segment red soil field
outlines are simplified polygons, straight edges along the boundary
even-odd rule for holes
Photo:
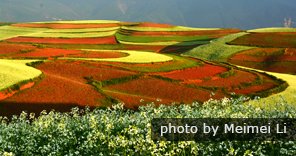
[[[67,23],[20,23],[18,24],[13,24],[12,26],[22,27],[39,28],[44,28],[61,29],[70,29],[87,28],[99,28],[112,27],[116,27],[120,25],[116,23],[108,23],[94,24],[90,24],[84,23],[86,24],[77,23],[73,24]]]
[[[265,83],[261,85],[256,85],[241,89],[234,90],[235,93],[238,94],[246,94],[244,95],[254,93],[265,90],[270,89],[276,86],[274,85],[276,84],[271,83],[267,83],[269,82]]]
[[[12,96],[18,92],[18,91],[9,91],[5,90],[7,91],[1,91],[0,94],[0,101]],[[33,87],[35,83],[34,82],[30,82],[26,84],[21,86],[19,92],[20,91]]]
[[[204,36],[215,37],[219,37],[234,33],[237,33],[241,31],[238,29],[224,29],[222,30],[212,30],[194,31],[158,31],[135,31],[131,32],[131,35],[136,36],[164,36],[162,35],[169,36]]]
[[[229,44],[240,45],[255,46],[262,47],[266,47],[285,48],[296,48],[296,33],[294,32],[288,32],[284,33],[251,33],[238,38],[230,42],[229,43]]]
[[[37,43],[54,44],[117,44],[117,42],[115,36],[110,36],[110,37],[92,38],[72,38],[68,39],[64,38],[43,38],[25,37],[17,37],[9,39],[6,41],[12,42],[16,42],[33,43]]]
[[[94,79],[99,80],[108,80],[113,78],[117,78],[125,76],[129,76],[134,74],[134,72],[125,71],[110,67],[98,64],[93,65],[86,63],[82,61],[72,61],[58,60],[54,62],[46,62],[36,67],[41,70],[46,77],[30,89],[19,93],[3,101],[5,103],[13,102],[16,103],[25,103],[38,104],[42,103],[47,104],[73,104],[83,106],[89,105],[90,106],[99,106],[106,103],[105,96],[95,90],[93,86],[89,85],[84,77],[93,76]]]
[[[296,61],[296,48],[286,48],[285,51],[284,55],[281,56],[280,60],[291,61]]]
[[[86,83],[86,79],[83,77],[87,77],[91,76],[96,80],[100,81],[129,76],[136,74],[136,72],[127,71],[114,68],[115,67],[110,67],[103,65],[99,63],[89,63],[81,61],[75,61],[57,60],[59,61],[51,62],[46,62],[38,66],[38,69],[49,74],[53,74],[61,77],[65,77],[69,79],[81,82]]]
[[[158,98],[162,100],[173,102],[180,102],[191,103],[194,101],[205,101],[209,99],[211,94],[207,91],[199,89],[189,88],[179,84],[167,82],[165,81],[153,78],[141,78],[139,79],[120,84],[118,84],[106,87],[107,90],[116,90],[122,92],[153,98]]]
[[[15,53],[23,51],[28,51],[36,49],[37,48],[31,45],[19,44],[14,44],[10,43],[0,42],[0,55],[3,54]]]
[[[58,49],[52,48],[46,48],[42,49],[38,49],[34,51],[25,53],[20,53],[12,56],[21,57],[31,57],[29,58],[38,57],[48,57],[61,56],[65,56],[69,54],[74,54],[81,53],[81,51],[77,50]]]
[[[72,57],[87,58],[118,58],[128,56],[128,54],[117,52],[100,52],[102,51],[98,52],[90,51],[86,51],[84,52],[83,52],[75,54],[71,54],[67,57]]]
[[[101,62],[99,63],[111,66],[114,66],[120,68],[124,68],[129,70],[138,71],[149,71],[150,73],[150,70],[156,71],[162,68],[167,68],[171,66],[181,66],[185,63],[187,63],[187,61],[185,60],[175,60],[166,62],[148,63],[144,63],[132,64],[128,63],[112,62]],[[185,59],[190,59],[198,63],[202,64],[202,62],[200,60],[192,58],[187,58]]]
[[[143,27],[149,27],[164,28],[170,28],[175,26],[168,24],[153,23],[151,22],[143,22],[138,25],[136,26]]]
[[[295,63],[296,59],[296,49],[294,48],[287,48],[283,49],[281,48],[255,48],[257,49],[252,49],[241,52],[234,55],[230,58],[229,57],[228,62],[239,65],[262,70],[275,72],[284,73],[296,73]]]
[[[252,49],[241,52],[236,54],[228,60],[230,60],[230,61],[234,60],[241,61],[263,62],[271,62],[280,61],[278,62],[285,61],[296,61],[296,50],[293,48],[288,48],[284,50],[279,48],[255,48],[257,49]]]
[[[47,104],[75,104],[83,106],[98,106],[101,104],[101,100],[104,100],[104,96],[99,93],[93,89],[93,87],[80,81],[73,80],[69,78],[51,74],[45,72],[45,78],[39,83],[30,89],[19,93],[3,101],[6,102],[27,103],[36,104],[40,103]]]
[[[255,81],[257,77],[257,75],[249,72],[239,70],[235,70],[235,75],[233,76],[227,77],[229,78],[212,77],[211,80],[205,80],[201,82],[197,82],[193,83],[187,82],[187,84],[193,84],[198,86],[213,87],[226,87],[226,88],[238,86],[242,83],[249,83]]]
[[[196,79],[200,79],[213,76],[218,74],[221,73],[228,71],[228,69],[224,67],[214,65],[206,63],[203,66],[199,67],[189,68],[182,70],[177,70],[169,72],[166,72],[158,74],[156,75],[161,75],[161,76],[177,80],[181,80]]]
[[[257,69],[274,72],[283,73],[296,74],[295,62],[294,61],[290,61],[272,62],[254,62],[242,61],[232,60],[228,62],[231,62],[233,64],[239,65],[252,68]]]
[[[237,53],[232,57],[229,59],[232,60],[251,61],[258,62],[269,61],[273,61],[269,59],[275,58],[283,53],[281,48],[256,48],[254,49],[247,50],[239,53]]]

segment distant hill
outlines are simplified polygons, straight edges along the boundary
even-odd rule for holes
[[[108,19],[124,21],[148,21],[173,24],[178,25],[183,25],[195,27],[233,27],[247,29],[262,27],[274,27],[283,25],[284,18],[290,18],[296,22],[296,3],[292,0],[206,0],[111,0],[38,0],[0,0],[0,22],[9,22],[40,21],[57,20],[61,19],[66,20],[93,19]],[[292,26],[296,26],[295,22]]]

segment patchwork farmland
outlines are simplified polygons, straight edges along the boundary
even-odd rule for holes
[[[45,108],[49,109],[54,108],[64,111],[61,107],[67,108],[74,106],[109,107],[116,103],[122,102],[126,108],[134,109],[152,102],[158,105],[163,104],[169,105],[173,103],[178,104],[197,102],[201,103],[211,99],[221,99],[225,97],[236,97],[242,95],[254,98],[256,96],[265,97],[282,92],[288,87],[288,83],[281,79],[264,73],[237,67],[235,64],[269,71],[282,72],[295,74],[295,45],[293,40],[296,35],[292,32],[253,32],[245,33],[237,29],[203,28],[194,28],[164,24],[141,22],[143,23],[111,21],[61,21],[53,22],[17,23],[0,27],[0,113],[10,115],[25,110],[38,112]],[[279,45],[274,44],[274,40],[281,38]],[[217,49],[210,47],[214,44]],[[261,64],[268,62],[266,66]],[[234,64],[225,63],[227,61]]]

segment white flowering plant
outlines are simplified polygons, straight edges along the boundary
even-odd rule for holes
[[[44,111],[39,115],[30,114],[23,112],[20,116],[15,116],[10,119],[4,117],[0,117],[0,155],[66,155],[70,156],[79,155],[284,155],[296,155],[296,145],[294,141],[242,141],[202,142],[193,141],[183,142],[157,141],[153,141],[151,137],[151,120],[154,118],[255,118],[296,118],[296,111],[295,107],[281,101],[275,109],[265,109],[246,104],[244,98],[237,99],[210,100],[203,104],[195,103],[188,105],[176,105],[170,106],[164,105],[157,107],[151,105],[139,107],[137,111],[131,110],[127,110],[120,104],[115,105],[111,108],[103,109],[98,108],[93,110],[86,108],[82,111],[74,107],[70,113],[63,113],[52,111],[48,113]]]

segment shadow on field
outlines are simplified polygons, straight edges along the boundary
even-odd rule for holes
[[[9,118],[10,118],[14,115],[20,116],[18,115],[20,115],[22,111],[24,111],[28,113],[35,113],[35,116],[38,117],[43,110],[46,110],[47,113],[52,110],[54,110],[58,112],[70,112],[72,108],[77,107],[84,110],[85,106],[81,106],[73,103],[23,103],[5,102],[0,102],[0,116],[5,116]],[[95,108],[96,107],[89,107],[91,110]]]
[[[161,53],[170,53],[181,54],[188,51],[193,49],[201,45],[202,44],[190,45],[184,45],[185,42],[182,42],[180,43],[168,46],[164,48],[159,51]]]

